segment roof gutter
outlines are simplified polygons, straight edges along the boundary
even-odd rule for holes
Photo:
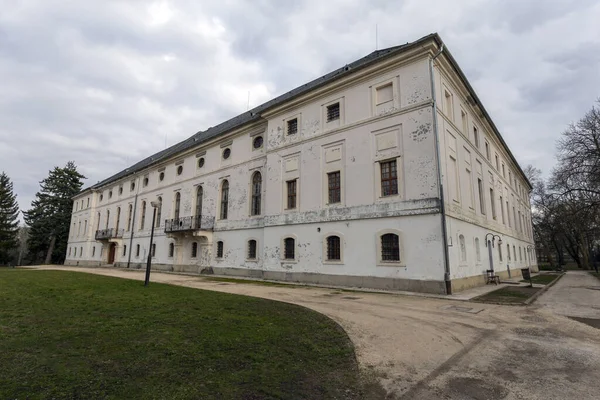
[[[444,191],[441,164],[439,134],[437,120],[437,108],[433,62],[444,50],[444,44],[441,43],[440,49],[429,61],[430,83],[431,88],[432,108],[433,128],[435,143],[435,151],[437,162],[437,175],[439,195],[440,205],[441,225],[443,249],[444,267],[444,278],[446,293],[448,295],[452,294],[452,288],[450,276],[450,270],[448,248],[447,231],[445,205]]]

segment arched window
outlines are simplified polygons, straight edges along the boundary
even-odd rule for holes
[[[217,244],[217,258],[221,258],[223,257],[224,249],[224,245],[222,241],[218,241]]]
[[[257,244],[256,240],[252,240],[254,239],[248,241],[248,253],[247,258],[251,260],[253,260],[257,258]]]
[[[141,217],[140,226],[140,230],[143,230],[145,225],[146,209],[146,201],[142,201],[141,206]]]
[[[140,253],[140,246],[138,243],[136,246],[136,257],[139,257]]]
[[[132,214],[132,206],[130,203],[128,210],[128,218],[127,227],[127,231],[129,231],[131,230]]]
[[[175,244],[171,243],[169,245],[169,257],[173,257],[174,255],[174,245]]]
[[[101,214],[99,211],[97,214],[97,230],[101,229],[100,228],[100,224]]]
[[[252,183],[252,194],[251,211],[251,215],[261,215],[261,196],[262,176],[258,171],[253,174]]]
[[[341,241],[339,236],[332,235],[332,236],[327,237],[327,260],[332,261],[337,261],[341,260]]]
[[[203,188],[202,186],[198,186],[196,194],[196,211],[195,215],[198,217],[202,216],[203,200]]]
[[[519,261],[523,262],[522,261],[522,250],[520,245],[519,247]]]
[[[294,260],[295,258],[295,239],[290,237],[284,239],[284,259],[290,260]]]
[[[221,193],[221,202],[220,219],[224,219],[223,220],[227,219],[228,213],[228,203],[229,185],[227,180],[224,180],[222,184]]]
[[[475,244],[476,256],[476,260],[477,262],[481,262],[481,255],[480,246],[480,242],[479,238],[475,238]]]
[[[115,230],[118,231],[120,223],[120,219],[121,209],[120,207],[117,207],[116,222],[115,226]]]
[[[158,197],[157,200],[159,204],[157,208],[156,209],[156,222],[155,227],[159,228],[161,224],[162,212],[162,197]]]
[[[193,241],[191,251],[191,256],[192,258],[196,258],[197,256],[198,247],[198,243]]]
[[[180,215],[180,210],[181,196],[180,192],[177,192],[175,195],[175,200],[174,215],[174,219],[177,220],[179,219]]]
[[[400,255],[399,236],[392,233],[388,233],[381,236],[381,260],[385,262],[386,261],[400,261]]]
[[[110,214],[110,210],[107,210],[106,215],[106,220],[105,229],[108,229],[109,225]]]
[[[123,256],[126,256],[127,252],[127,245],[123,245]]]
[[[460,234],[462,235],[459,235],[460,256],[460,261],[462,262],[466,262],[467,260],[467,256],[465,240],[464,235]]]
[[[512,261],[511,260],[510,245],[508,244],[506,245],[507,249],[507,253],[508,261]]]

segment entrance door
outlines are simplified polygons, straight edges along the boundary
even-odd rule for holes
[[[116,245],[115,243],[111,243],[109,248],[108,259],[108,264],[113,264],[115,260]]]

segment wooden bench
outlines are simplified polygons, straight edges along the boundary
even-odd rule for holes
[[[499,276],[495,274],[494,270],[486,270],[487,275],[486,280],[486,284],[488,284],[493,283],[497,285],[500,284],[500,278]]]

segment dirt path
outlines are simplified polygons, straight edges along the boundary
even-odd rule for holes
[[[364,371],[375,373],[392,398],[421,399],[439,398],[454,399],[535,399],[595,398],[600,389],[600,331],[563,317],[555,315],[542,307],[532,308],[500,306],[400,295],[342,291],[309,287],[287,287],[218,282],[199,277],[152,272],[151,281],[216,291],[260,297],[302,305],[327,315],[339,323],[344,328],[355,345],[358,359]],[[44,267],[144,280],[142,271],[89,268]]]

